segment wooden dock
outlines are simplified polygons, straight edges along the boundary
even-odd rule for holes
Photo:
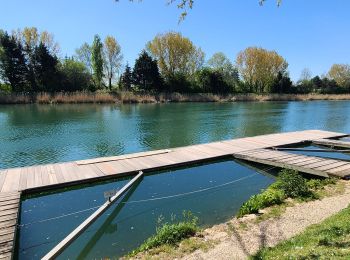
[[[19,212],[20,202],[20,192],[15,192],[5,193],[1,192],[0,195],[0,259],[10,259],[13,254],[14,244],[15,246],[15,240],[17,221]]]
[[[276,151],[269,149],[257,149],[244,152],[236,153],[233,156],[236,158],[244,160],[253,162],[260,163],[281,168],[286,168],[295,170],[313,175],[316,175],[324,177],[330,177],[330,176],[342,178],[346,178],[346,179],[350,177],[350,162],[346,161],[318,157],[295,154],[280,151]]]
[[[85,183],[91,183],[120,176],[135,175],[140,171],[147,172],[223,158],[237,158],[280,167],[285,167],[316,175],[346,177],[350,176],[350,163],[338,160],[292,154],[285,152],[268,150],[268,148],[293,145],[301,143],[338,138],[347,136],[347,134],[317,130],[302,131],[264,135],[189,146],[170,149],[138,153],[132,154],[61,163],[0,170],[0,259],[10,259],[12,254],[19,208],[20,194],[60,188]]]
[[[333,148],[337,148],[350,149],[350,142],[343,141],[339,140],[327,139],[321,139],[317,140],[314,140],[311,142],[317,145],[325,146]]]

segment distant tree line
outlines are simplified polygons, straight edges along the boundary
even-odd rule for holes
[[[235,93],[350,93],[350,66],[346,64],[334,64],[326,75],[313,77],[309,69],[303,69],[299,82],[293,83],[288,75],[288,62],[276,52],[256,47],[249,47],[238,53],[235,62],[231,62],[229,58],[222,52],[215,53],[210,59],[205,60],[205,53],[189,39],[176,32],[171,32],[159,34],[146,44],[145,49],[140,52],[132,67],[127,63],[123,67],[123,57],[120,44],[113,36],[108,36],[103,40],[96,34],[91,44],[83,43],[72,57],[59,58],[59,46],[51,33],[45,31],[40,32],[34,27],[10,32],[0,31],[0,91],[32,93],[41,92],[56,92],[63,91],[67,92],[88,90],[125,91],[158,93],[163,92],[230,94]]]

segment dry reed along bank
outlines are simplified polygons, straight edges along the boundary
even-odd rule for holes
[[[167,94],[163,93],[159,94],[144,94],[129,92],[108,93],[104,92],[75,92],[73,93],[58,93],[52,94],[48,93],[26,94],[20,94],[16,93],[8,94],[4,94],[0,93],[0,104],[27,104],[31,103],[46,104],[93,103],[154,103],[177,102],[235,102],[258,101],[297,101],[320,100],[350,100],[350,94],[233,94],[227,95],[205,94],[187,94],[173,93]]]

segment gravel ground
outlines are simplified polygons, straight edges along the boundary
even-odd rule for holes
[[[249,215],[241,219],[234,219],[227,223],[215,226],[204,231],[204,240],[214,240],[219,242],[215,246],[206,252],[198,250],[186,256],[182,259],[246,259],[249,255],[253,255],[262,247],[271,247],[282,241],[290,238],[302,232],[307,227],[313,224],[320,223],[325,219],[345,208],[350,204],[350,182],[345,182],[345,190],[344,194],[329,197],[319,200],[297,204],[292,207],[288,207],[284,213],[277,218],[269,219],[259,223],[254,220],[257,216]],[[243,224],[246,228],[241,228]]]

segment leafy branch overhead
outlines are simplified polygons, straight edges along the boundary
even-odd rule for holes
[[[180,21],[184,20],[188,13],[188,10],[193,8],[194,2],[196,0],[167,0],[167,4],[169,5],[175,3],[177,4],[177,6],[182,12],[180,16],[179,21]],[[258,0],[260,5],[263,5],[266,0]],[[276,0],[277,4],[279,7],[282,1],[282,0]],[[131,2],[135,2],[136,0],[128,0]],[[144,1],[142,0],[137,0],[139,2]],[[115,0],[118,2],[119,2],[119,0]]]

